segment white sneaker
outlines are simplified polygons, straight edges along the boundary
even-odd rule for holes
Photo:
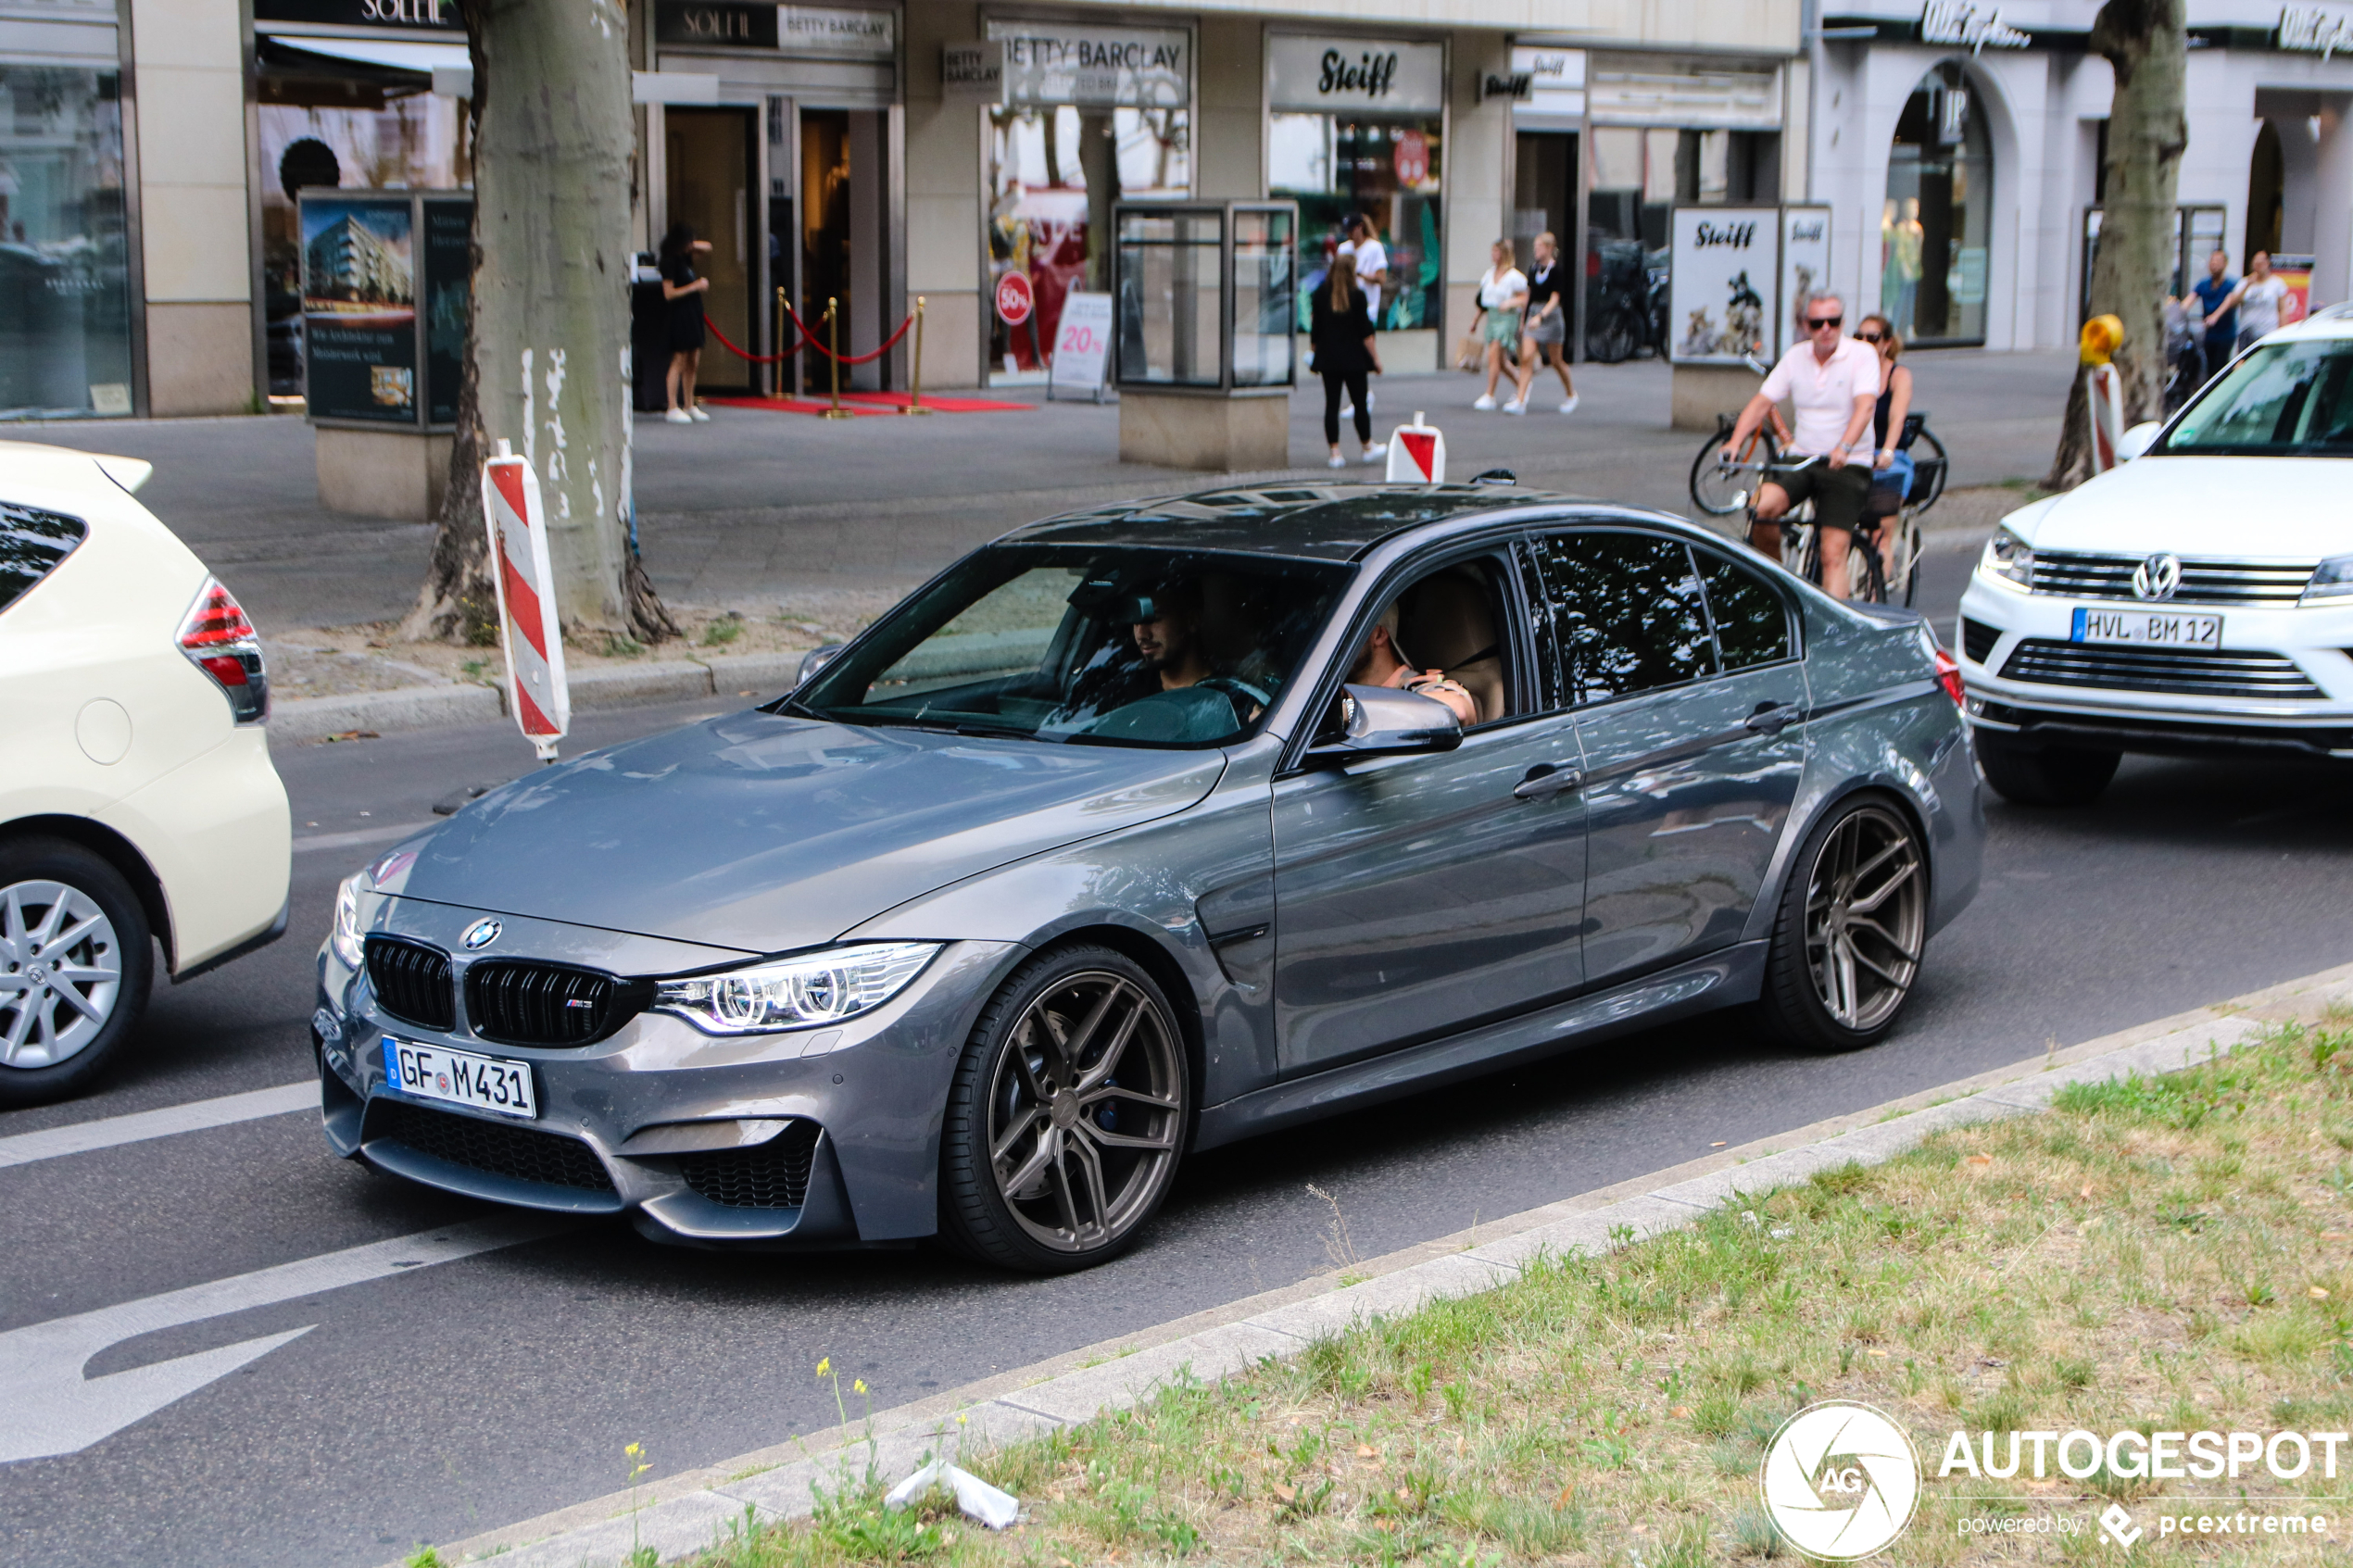
[[[691,416],[684,410],[673,408],[668,410],[665,416],[666,422],[676,424],[686,424],[693,422]]]
[[[1353,404],[1347,404],[1340,409],[1340,418],[1344,421],[1353,420],[1355,413],[1355,409]]]
[[[1525,415],[1527,409],[1524,401],[1515,398],[1504,404],[1502,411],[1509,415]]]
[[[1328,459],[1327,467],[1335,470],[1343,469],[1346,465],[1345,458],[1335,452]]]
[[[1473,409],[1480,411],[1493,411],[1497,407],[1496,399],[1491,395],[1482,395],[1472,405]]]
[[[1580,402],[1579,395],[1572,395],[1559,405],[1558,411],[1564,415],[1573,413]]]
[[[691,420],[698,422],[708,422],[711,417],[705,408],[698,404],[689,410]]]
[[[1368,388],[1365,410],[1369,416],[1377,408],[1377,392]]]
[[[1378,463],[1385,458],[1388,448],[1386,444],[1378,442],[1365,447],[1362,461],[1367,465]]]

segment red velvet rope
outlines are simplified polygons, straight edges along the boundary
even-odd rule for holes
[[[748,353],[726,338],[706,313],[705,321],[710,332],[727,349],[750,363],[774,363],[811,347],[844,366],[853,366],[869,362],[890,351],[906,333],[914,320],[912,312],[885,343],[866,355],[841,357],[815,340],[815,335],[786,302],[779,301],[790,320],[801,334],[801,341],[792,348],[775,356],[755,356]]]
[[[809,345],[805,333],[801,343],[779,354],[772,356],[753,356],[728,340],[706,314],[704,320],[708,329],[724,347],[748,362],[762,364],[775,363],[791,357]]]

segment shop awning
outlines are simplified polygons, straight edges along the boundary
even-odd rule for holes
[[[274,53],[280,49],[295,50],[310,56],[429,76],[437,69],[466,70],[472,66],[468,47],[463,42],[433,43],[283,34],[265,35]]]

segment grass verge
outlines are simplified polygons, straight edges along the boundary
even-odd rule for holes
[[[1937,1478],[1953,1430],[2340,1431],[2353,1425],[2353,1029],[2284,1027],[2258,1046],[2178,1074],[2063,1090],[2049,1113],[1945,1134],[1879,1168],[1847,1167],[1728,1206],[1686,1229],[1598,1258],[1553,1259],[1507,1286],[1364,1327],[1220,1384],[1171,1387],[1146,1406],[970,1461],[967,1467],[1023,1499],[1026,1523],[999,1536],[956,1517],[944,1492],[905,1513],[884,1511],[879,1483],[848,1485],[810,1520],[749,1530],[697,1560],[697,1568],[887,1562],[1053,1565],[1106,1562],[1570,1562],[1658,1568],[1793,1555],[1756,1506],[1762,1448],[1788,1414],[1821,1398],[1864,1399],[1910,1429],[1928,1475],[1913,1525],[1881,1562],[1927,1564],[2125,1560],[2091,1519],[2119,1500],[2147,1528],[2131,1561],[2300,1564],[2342,1560],[2353,1520],[2353,1450],[2334,1480],[2276,1481],[2259,1465],[2235,1482]],[[2286,1506],[2335,1516],[2334,1538],[2159,1537],[2156,1513]],[[2075,1534],[1969,1534],[1965,1520],[2070,1516]]]

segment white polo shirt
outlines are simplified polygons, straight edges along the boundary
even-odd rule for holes
[[[1880,390],[1880,359],[1873,347],[1854,337],[1843,337],[1826,363],[1818,361],[1811,342],[1797,344],[1786,353],[1765,380],[1761,390],[1770,401],[1792,400],[1795,413],[1792,450],[1799,454],[1828,454],[1841,442],[1852,419],[1856,396],[1876,397]],[[1862,439],[1849,452],[1859,455],[1871,449],[1871,431],[1867,422]]]

